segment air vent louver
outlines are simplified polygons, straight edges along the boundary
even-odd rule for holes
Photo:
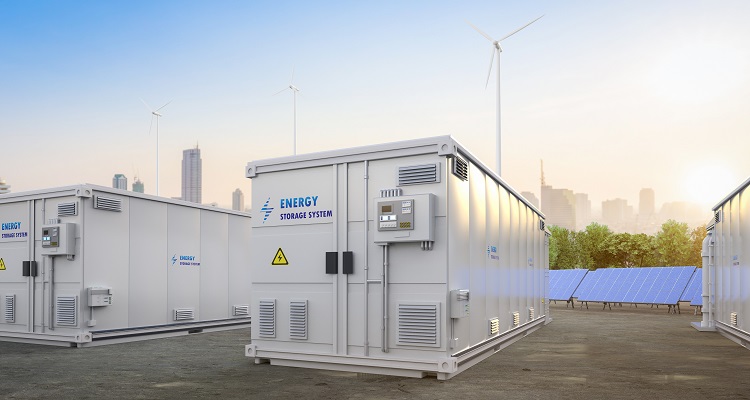
[[[308,304],[307,300],[291,300],[290,306],[289,335],[291,339],[305,340],[307,339],[308,321]]]
[[[276,336],[275,327],[276,326],[275,321],[276,311],[275,313],[276,299],[261,299],[259,303],[259,314],[258,328],[259,336],[272,338]]]
[[[452,173],[463,181],[468,180],[468,163],[460,157],[456,156],[453,158],[452,169]]]
[[[249,314],[249,305],[233,305],[232,310],[232,315],[235,316],[248,316]]]
[[[736,312],[732,312],[730,315],[730,324],[733,326],[737,326],[738,324],[738,316]]]
[[[94,208],[106,211],[121,212],[122,210],[122,201],[119,199],[112,198],[100,196],[94,196]]]
[[[58,217],[70,216],[74,216],[78,215],[78,202],[71,202],[69,203],[62,203],[57,205],[58,213]]]
[[[380,192],[380,198],[397,197],[402,196],[402,189],[398,188],[393,188],[395,189],[381,189]]]
[[[529,310],[529,319],[530,321],[534,320],[535,315],[535,311],[533,307],[530,307]]]
[[[722,210],[717,210],[714,216],[714,222],[717,223],[721,222],[722,220]]]
[[[399,167],[398,174],[398,186],[433,183],[439,182],[439,170],[438,168],[439,164],[429,164],[425,165],[422,165]]]
[[[193,320],[194,318],[194,309],[183,308],[181,309],[174,309],[173,313],[173,317],[174,321],[182,321]]]
[[[399,304],[398,309],[398,344],[412,346],[425,346],[440,347],[438,322],[439,316],[439,303],[433,304]]]
[[[55,320],[57,325],[66,326],[77,326],[77,296],[69,296],[63,297],[61,296],[56,298]]]
[[[546,226],[545,222],[544,220],[540,220],[539,222],[539,226],[540,230],[544,231]]]
[[[499,333],[499,319],[497,318],[493,318],[489,320],[489,335],[491,336],[496,334]]]
[[[4,304],[5,307],[4,312],[4,321],[7,323],[15,323],[15,297],[14,293],[9,295],[5,295],[5,299]]]
[[[513,312],[512,315],[512,324],[514,328],[519,326],[520,324],[520,313],[518,312]]]

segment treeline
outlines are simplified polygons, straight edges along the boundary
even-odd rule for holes
[[[561,269],[584,268],[591,270],[599,268],[616,267],[681,266],[702,266],[701,254],[702,242],[706,235],[705,225],[699,226],[691,230],[686,223],[669,220],[661,225],[661,230],[655,235],[620,233],[614,233],[605,225],[592,223],[583,230],[578,232],[555,226],[548,226],[551,233],[549,249],[550,269]]]

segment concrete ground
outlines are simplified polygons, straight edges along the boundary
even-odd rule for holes
[[[600,305],[592,304],[590,309],[566,309],[563,303],[551,305],[552,323],[448,381],[438,381],[434,378],[417,379],[281,367],[267,364],[256,365],[243,355],[244,345],[250,341],[248,329],[78,349],[0,342],[0,398],[19,399],[82,399],[291,398],[347,398],[504,399],[750,399],[750,352],[716,333],[701,333],[691,327],[689,322],[701,319],[686,306],[682,315],[669,315],[665,308],[629,307],[602,310]]]

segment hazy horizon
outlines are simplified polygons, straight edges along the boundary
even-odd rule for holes
[[[503,179],[519,191],[540,192],[540,159],[544,160],[546,184],[588,194],[594,210],[605,200],[623,197],[637,211],[640,188],[654,188],[657,208],[666,202],[686,201],[710,208],[750,176],[749,148],[750,50],[743,41],[750,36],[750,2],[648,1],[496,3],[412,2],[381,2],[374,4],[272,2],[15,2],[0,5],[0,42],[5,51],[0,63],[0,136],[3,150],[0,174],[15,192],[87,182],[110,187],[114,173],[126,174],[130,188],[136,174],[145,183],[146,193],[156,194],[156,131],[149,132],[151,115],[139,98],[156,108],[172,99],[160,121],[160,196],[179,196],[182,150],[200,145],[203,162],[203,201],[230,208],[232,191],[240,187],[249,203],[252,182],[242,174],[248,161],[292,154],[292,94],[272,95],[289,85],[292,72],[301,96],[297,98],[298,154],[450,134],[490,167],[495,166],[495,74],[485,89],[491,44],[465,23],[465,19],[497,39],[543,14],[544,18],[501,43]]]

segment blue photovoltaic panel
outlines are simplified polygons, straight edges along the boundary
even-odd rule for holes
[[[570,300],[574,293],[581,283],[588,271],[584,269],[574,269],[570,270],[550,270],[550,289],[549,300],[562,300],[566,301]]]
[[[688,285],[680,299],[680,301],[692,301],[696,294],[701,294],[702,290],[702,272],[701,268],[697,268],[694,273],[689,282]]]
[[[589,272],[574,295],[580,301],[625,303],[664,304],[673,305],[678,303],[695,271],[695,267],[645,267],[643,268],[608,268]]]
[[[701,292],[698,292],[692,300],[691,299],[690,305],[693,306],[701,306],[703,305],[702,301],[702,297],[703,297]]]

